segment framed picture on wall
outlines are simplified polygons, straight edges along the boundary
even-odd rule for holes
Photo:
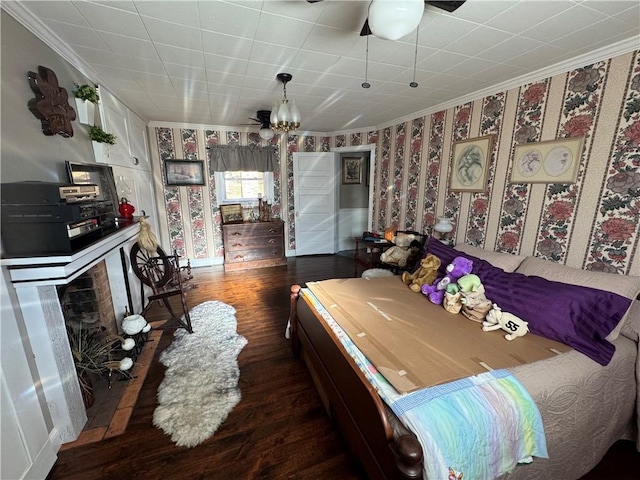
[[[184,186],[205,185],[204,166],[204,162],[201,160],[165,160],[164,164],[165,170],[166,186]]]
[[[238,203],[239,204],[224,204],[220,205],[221,216],[223,224],[243,223],[243,218],[242,205]]]
[[[361,157],[343,157],[342,162],[342,184],[362,184],[363,166],[363,161]]]
[[[490,135],[456,142],[453,144],[452,168],[450,187],[450,191],[473,192],[481,192],[486,190],[488,169],[490,158],[493,136]]]
[[[511,177],[511,183],[575,183],[581,158],[584,139],[580,137],[515,145],[514,160]]]

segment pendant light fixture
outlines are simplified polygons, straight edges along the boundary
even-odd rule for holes
[[[283,83],[283,97],[280,101],[274,100],[270,118],[270,128],[276,133],[286,134],[291,131],[295,131],[300,126],[301,116],[294,99],[290,105],[286,92],[286,84],[292,79],[292,75],[288,73],[279,73],[276,77],[279,81]]]

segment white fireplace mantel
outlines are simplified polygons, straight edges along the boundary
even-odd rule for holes
[[[117,230],[77,252],[67,255],[9,258],[0,260],[2,267],[7,269],[16,294],[34,355],[39,377],[54,426],[62,444],[77,439],[87,420],[67,335],[63,313],[56,287],[67,284],[102,260],[106,261],[114,305],[124,305],[127,297],[128,272],[123,268],[124,250],[136,242],[139,229],[138,223],[132,223]]]

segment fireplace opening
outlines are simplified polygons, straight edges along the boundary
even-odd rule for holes
[[[69,283],[58,287],[58,295],[67,327],[74,329],[86,329],[90,331],[97,331],[102,330],[109,335],[118,335],[118,329],[111,294],[106,265],[103,260]]]

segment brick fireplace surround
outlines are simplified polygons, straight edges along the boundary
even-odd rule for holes
[[[39,378],[52,418],[55,435],[61,444],[76,440],[82,431],[87,419],[66,331],[65,321],[57,289],[61,285],[66,285],[102,261],[106,267],[116,322],[121,322],[130,298],[126,288],[132,275],[130,264],[123,267],[123,261],[137,238],[139,227],[136,222],[121,228],[80,251],[68,255],[2,259],[0,263],[8,269],[16,294],[34,356]],[[135,298],[136,287],[130,290],[134,305],[139,305],[139,298]]]

